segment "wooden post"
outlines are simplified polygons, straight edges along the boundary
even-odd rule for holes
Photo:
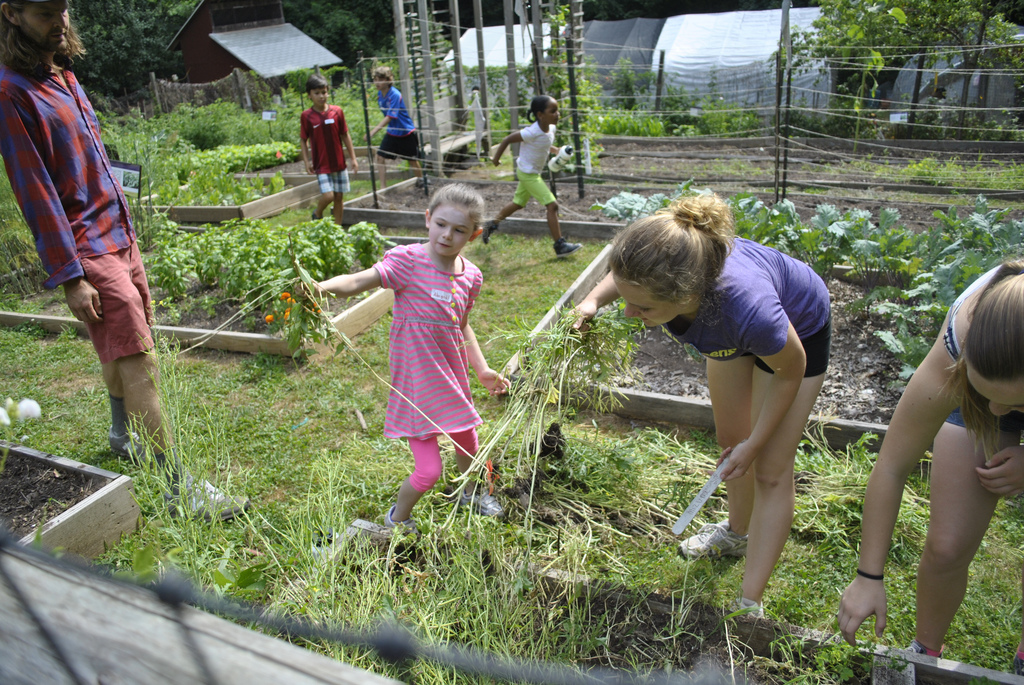
[[[543,34],[541,20],[541,11],[540,0],[531,0],[530,5],[530,10],[533,28],[533,54],[535,70],[535,76],[537,83],[537,95],[547,93],[545,73],[543,66]]]
[[[504,0],[504,15],[506,42],[507,76],[508,80],[510,123],[510,132],[518,130],[518,113],[519,101],[514,36],[513,0]],[[512,153],[518,156],[519,144],[514,142]]]
[[[482,18],[482,7],[481,0],[473,0],[474,22],[477,40],[478,62],[480,85],[480,101],[483,112],[483,128],[488,141],[488,145],[492,142],[489,134],[490,130],[489,99],[487,80],[487,70],[484,49]]]
[[[399,67],[399,73],[398,78],[399,88],[411,115],[413,102],[410,78],[410,62],[408,44],[406,37],[405,16],[403,0],[393,0],[393,16],[394,34],[396,38],[396,49]]]
[[[464,130],[467,117],[466,106],[464,68],[462,60],[461,45],[461,30],[458,0],[449,0],[451,11],[450,16],[453,27],[453,38],[452,38],[456,87],[456,110],[453,114],[453,130]]]
[[[150,72],[149,76],[150,78],[150,86],[152,91],[154,107],[154,113],[159,114],[163,112],[159,91],[159,86],[154,72]]]
[[[916,110],[919,103],[919,97],[923,73],[925,55],[923,52],[918,55],[914,85],[909,111],[908,120],[908,133],[910,138],[914,138],[914,128],[916,121]]]
[[[419,16],[419,24],[421,36],[421,61],[423,67],[427,122],[425,136],[429,141],[432,149],[426,159],[427,163],[432,166],[435,173],[440,176],[442,172],[440,139],[436,116],[436,106],[434,94],[433,63],[432,59],[428,8],[425,0],[418,0],[417,5]]]
[[[581,155],[582,151],[578,111],[577,93],[575,75],[576,52],[573,32],[570,31],[567,36],[567,55],[568,75],[570,94],[570,106],[572,114],[573,128],[573,138],[579,198],[584,198],[584,186]]]
[[[659,53],[659,64],[657,76],[656,87],[655,111],[657,112],[661,111],[662,105],[662,100],[664,85],[664,74],[665,50],[661,50]]]

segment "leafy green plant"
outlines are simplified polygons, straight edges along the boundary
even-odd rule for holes
[[[638,111],[603,110],[590,117],[588,130],[604,135],[639,137],[660,137],[666,134],[665,124],[658,115],[651,113],[642,113]]]
[[[288,142],[277,142],[248,145],[225,145],[209,150],[202,150],[189,157],[188,163],[198,166],[212,165],[223,173],[231,173],[247,171],[255,171],[298,160],[300,154],[298,145]]]

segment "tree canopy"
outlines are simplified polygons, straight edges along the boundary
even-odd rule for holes
[[[76,62],[75,71],[90,90],[110,96],[124,95],[146,87],[151,71],[161,77],[168,78],[172,73],[185,74],[180,52],[172,52],[167,49],[168,44],[192,11],[194,3],[190,0],[82,0],[71,7],[71,17],[88,52]]]

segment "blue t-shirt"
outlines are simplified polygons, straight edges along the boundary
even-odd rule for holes
[[[726,259],[713,296],[703,302],[693,323],[680,316],[664,325],[665,330],[682,342],[691,344],[706,357],[719,360],[731,359],[748,352],[762,358],[779,353],[786,343],[789,322],[793,325],[799,337],[804,338],[819,331],[830,318],[829,294],[824,282],[809,266],[774,249],[747,239],[736,238],[732,250]]]
[[[378,104],[384,116],[390,117],[386,131],[390,135],[402,137],[411,133],[416,129],[413,121],[404,103],[403,98],[399,90],[393,86],[385,93],[378,91]]]

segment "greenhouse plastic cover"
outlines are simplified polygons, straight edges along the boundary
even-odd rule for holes
[[[482,27],[484,49],[485,67],[507,67],[507,59],[505,26]],[[532,64],[533,25],[528,25],[525,29],[520,25],[515,25],[513,29],[516,64]],[[476,29],[468,29],[460,37],[460,45],[463,67],[479,67]],[[542,27],[543,37],[543,50],[550,49],[550,24],[544,23]],[[454,60],[454,51],[449,51],[444,59],[451,64]]]
[[[598,71],[602,73],[617,65],[621,59],[636,65],[650,65],[666,19],[642,19],[638,18],[616,21],[588,21],[584,23],[583,40],[584,54],[598,67]],[[653,61],[657,69],[657,59]]]
[[[759,106],[774,106],[776,77],[773,56],[778,47],[781,33],[782,9],[681,15],[663,19],[640,19],[584,22],[584,52],[604,74],[622,58],[657,72],[661,51],[665,50],[666,83],[685,88],[688,95],[697,96],[713,93],[730,102]],[[816,108],[826,108],[830,88],[829,73],[821,62],[811,68],[792,72],[792,103]],[[486,66],[507,66],[504,26],[482,28]],[[791,31],[812,29],[811,24],[820,14],[820,8],[791,8],[790,13]],[[476,31],[471,29],[463,33],[460,42],[464,67],[478,66]],[[514,29],[517,63],[526,64],[533,60],[529,48],[533,27],[528,27],[526,39],[519,25]],[[545,50],[550,46],[550,29],[545,25],[543,40]],[[453,60],[451,51],[446,59]]]
[[[671,17],[666,20],[652,56],[651,68],[657,71],[660,51],[665,50],[666,83],[684,87],[689,95],[704,95],[713,91],[729,101],[767,106],[773,105],[775,80],[773,55],[778,48],[781,30],[782,10],[763,10],[704,14],[690,14]],[[826,106],[829,87],[827,71],[822,67],[803,73],[794,72],[792,76],[794,104],[803,98],[808,106]],[[820,8],[793,8],[789,10],[791,32],[799,29],[810,31],[812,22],[820,15]]]

